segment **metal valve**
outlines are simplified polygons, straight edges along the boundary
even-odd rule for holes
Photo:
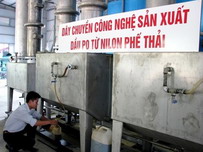
[[[69,64],[68,67],[67,65],[68,70],[75,69],[77,69],[77,66]]]

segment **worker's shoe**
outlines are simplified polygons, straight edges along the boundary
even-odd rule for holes
[[[9,152],[17,152],[19,151],[10,146],[6,144],[5,148],[6,146],[6,150],[7,148]]]

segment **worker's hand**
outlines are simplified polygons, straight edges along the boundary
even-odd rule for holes
[[[53,125],[57,125],[58,123],[58,121],[56,120],[50,120],[50,124]]]

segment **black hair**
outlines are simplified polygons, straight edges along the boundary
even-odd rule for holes
[[[32,91],[28,92],[28,93],[26,97],[26,103],[30,102],[29,101],[29,100],[33,100],[41,98],[41,96],[37,93],[33,91]]]

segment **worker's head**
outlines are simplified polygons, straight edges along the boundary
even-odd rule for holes
[[[28,93],[26,97],[26,103],[28,103],[29,107],[32,108],[36,109],[37,107],[39,97],[40,98],[42,97],[37,93],[33,91],[32,91],[28,92]]]

